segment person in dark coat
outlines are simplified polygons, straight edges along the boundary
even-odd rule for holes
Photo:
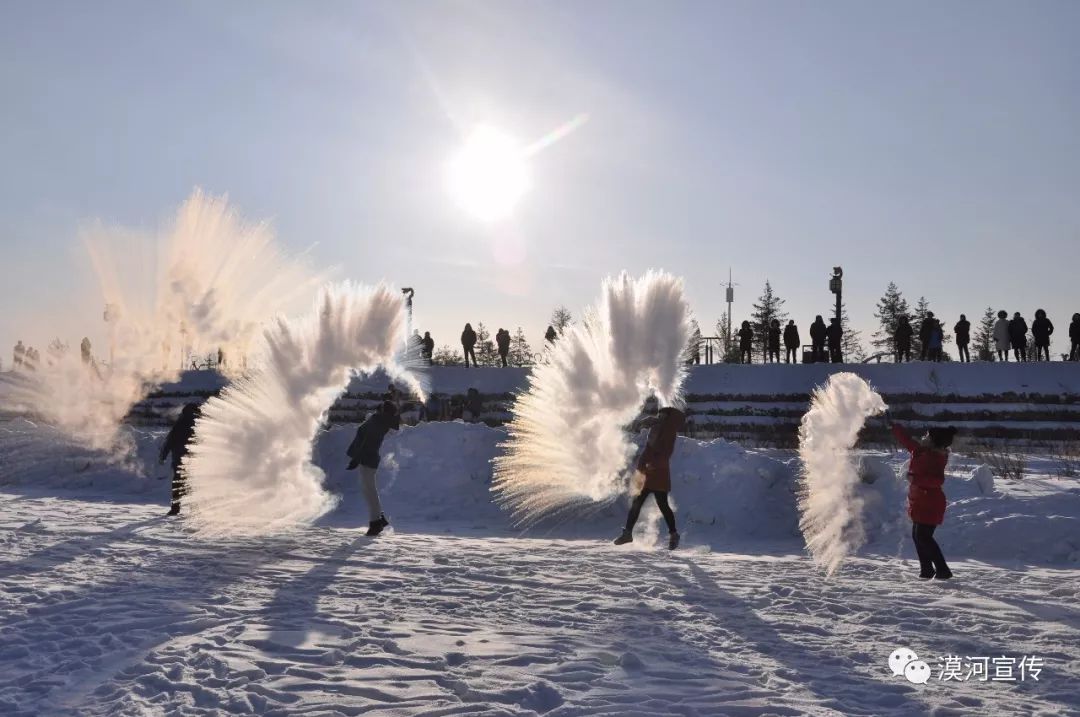
[[[919,330],[919,335],[921,347],[920,354],[920,360],[927,360],[929,357],[929,350],[930,336],[934,326],[938,323],[934,316],[933,312],[927,312],[920,325]]]
[[[828,330],[821,315],[817,315],[810,328],[810,332],[812,348],[812,356],[814,362],[824,362],[826,358],[825,346]]]
[[[477,335],[469,323],[467,323],[461,335],[461,341],[463,348],[465,363],[465,368],[469,367],[469,361],[471,356],[473,368],[477,366],[474,349],[477,339]]]
[[[887,420],[894,435],[904,448],[911,453],[908,474],[909,485],[908,498],[908,514],[913,524],[912,535],[920,563],[920,579],[949,579],[953,575],[933,535],[937,527],[943,523],[946,506],[946,498],[942,489],[949,452],[956,430],[952,427],[937,427],[929,429],[921,441],[916,441],[901,425],[894,423],[887,415]]]
[[[433,361],[433,355],[435,343],[429,332],[425,331],[421,344],[421,355],[428,365],[431,365]]]
[[[1043,309],[1038,309],[1035,314],[1035,318],[1031,326],[1031,331],[1035,348],[1035,361],[1041,361],[1044,356],[1046,361],[1050,361],[1049,347],[1050,341],[1050,337],[1053,333],[1054,327]]]
[[[547,328],[545,335],[545,339],[548,343],[553,345],[558,337],[557,333],[553,326],[549,325]]]
[[[830,355],[830,363],[843,363],[842,348],[842,326],[837,318],[833,316],[827,329],[826,334]]]
[[[740,342],[740,363],[751,364],[752,360],[753,331],[749,321],[743,321],[739,330],[738,335]]]
[[[943,355],[943,337],[944,339],[943,328],[940,322],[935,319],[930,329],[927,341],[927,353],[929,360],[936,362],[942,361]]]
[[[511,339],[509,331],[501,328],[496,332],[496,344],[502,367],[507,367],[508,363],[507,359],[510,347]]]
[[[766,362],[779,362],[781,335],[780,320],[773,319],[770,324],[767,335],[767,347]]]
[[[164,439],[159,455],[159,463],[164,463],[166,458],[171,454],[172,458],[171,505],[167,515],[171,516],[179,514],[181,505],[181,500],[186,491],[186,478],[182,471],[182,463],[188,451],[188,446],[194,435],[196,420],[199,414],[199,405],[195,403],[189,403],[184,405],[179,416]]]
[[[1009,323],[1009,335],[1012,348],[1014,352],[1014,356],[1017,361],[1027,361],[1027,335],[1028,327],[1026,322],[1019,312],[1015,312],[1013,318]]]
[[[1069,333],[1071,344],[1070,361],[1080,361],[1080,313],[1074,313],[1070,326]]]
[[[955,338],[958,350],[959,360],[962,362],[970,362],[970,356],[968,348],[970,341],[970,323],[962,313],[959,320],[954,326]]]
[[[793,320],[789,320],[789,324],[785,327],[783,336],[786,353],[786,363],[799,363],[798,352],[801,342],[797,326]]]
[[[659,410],[657,421],[650,429],[646,442],[637,462],[637,470],[644,478],[641,490],[632,502],[624,529],[613,544],[620,545],[633,541],[633,529],[646,499],[653,495],[669,530],[669,550],[675,550],[679,543],[679,534],[676,527],[675,516],[668,502],[668,495],[671,489],[670,460],[674,452],[678,432],[684,428],[687,416],[681,411],[671,406]]]
[[[13,351],[13,368],[17,371],[21,369],[23,365],[26,352],[26,350],[21,340],[18,340]]]
[[[895,351],[896,363],[911,362],[911,344],[914,333],[914,331],[907,316],[902,314],[898,319],[897,326],[893,336]]]
[[[379,410],[374,412],[358,429],[353,441],[345,453],[350,459],[347,469],[352,470],[360,466],[361,487],[369,509],[370,522],[366,535],[374,537],[381,533],[390,523],[383,512],[378,492],[376,478],[380,460],[380,450],[383,441],[389,430],[400,430],[400,419],[397,408],[391,401],[384,401]]]
[[[80,346],[81,358],[83,365],[89,365],[92,359],[91,348],[91,343],[87,336],[82,339]]]

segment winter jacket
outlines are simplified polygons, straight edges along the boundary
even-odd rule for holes
[[[798,348],[800,345],[800,338],[797,326],[790,324],[784,329],[784,343],[786,348]]]
[[[894,336],[894,341],[897,347],[906,349],[910,348],[914,330],[909,323],[898,323]]]
[[[1074,320],[1070,325],[1069,334],[1070,338],[1073,343],[1080,343],[1080,321]]]
[[[475,346],[477,339],[477,335],[475,331],[471,329],[464,329],[461,335],[461,342],[464,347],[468,348],[472,348]]]
[[[1044,316],[1040,316],[1033,320],[1031,327],[1031,331],[1033,335],[1036,346],[1049,346],[1049,336],[1053,333],[1054,329],[1052,322]]]
[[[934,525],[942,525],[946,507],[946,498],[942,489],[945,471],[949,456],[948,450],[934,448],[915,441],[904,428],[897,424],[892,424],[892,431],[899,443],[911,453],[908,474],[909,485],[907,513],[913,522]]]
[[[994,323],[993,336],[995,343],[996,351],[1007,351],[1011,348],[1010,327],[1010,321],[1006,318],[1000,318]]]
[[[644,489],[667,492],[671,490],[670,460],[673,455],[678,431],[682,430],[685,425],[685,414],[675,408],[666,408],[661,410],[662,419],[650,429],[645,446],[639,458],[637,468],[645,475]]]
[[[970,340],[970,322],[966,320],[961,320],[956,323],[954,330],[956,337],[956,342],[957,346],[965,346],[969,344]]]
[[[377,469],[380,462],[380,453],[381,445],[387,433],[391,430],[398,430],[400,426],[400,419],[398,415],[390,416],[381,411],[377,411],[362,424],[358,429],[354,439],[346,451],[347,456],[367,468]]]
[[[813,345],[823,345],[825,342],[828,329],[827,328],[823,321],[815,321],[810,328],[810,334]]]
[[[752,350],[753,330],[744,326],[738,333],[740,340],[740,346],[741,350]]]
[[[831,349],[839,349],[842,345],[842,326],[838,323],[831,323],[826,330],[826,335],[828,340],[828,344]]]
[[[937,322],[934,318],[927,317],[921,322],[919,330],[919,336],[921,343],[926,344],[929,340],[931,332]]]
[[[433,354],[435,343],[432,337],[428,336],[422,340],[422,346],[423,356],[430,359]]]
[[[508,353],[511,340],[511,337],[508,331],[502,331],[501,333],[497,333],[496,339],[499,354],[506,354]]]
[[[941,349],[943,344],[943,331],[940,325],[936,323],[931,328],[929,332],[926,344],[930,349]]]
[[[1015,318],[1009,322],[1008,327],[1010,340],[1013,348],[1026,348],[1027,344],[1027,337],[1028,325],[1021,316],[1020,318]]]
[[[194,435],[195,423],[198,414],[197,410],[190,409],[185,407],[165,438],[158,457],[163,461],[171,453],[174,467],[179,465],[188,451],[188,445]]]
[[[777,327],[770,327],[768,331],[768,350],[779,352],[780,348],[781,330]]]

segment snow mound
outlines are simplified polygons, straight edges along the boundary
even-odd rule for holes
[[[982,494],[992,494],[995,490],[994,476],[991,468],[984,464],[975,468],[971,473],[969,479],[977,485]]]

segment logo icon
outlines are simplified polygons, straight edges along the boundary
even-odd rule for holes
[[[919,660],[915,660],[908,663],[904,669],[904,675],[912,684],[925,684],[929,681],[931,674],[931,669],[925,661]]]
[[[906,666],[910,663],[918,660],[917,654],[908,648],[898,648],[892,652],[888,659],[889,666],[894,676],[904,676]]]

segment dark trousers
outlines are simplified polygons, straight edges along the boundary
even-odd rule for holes
[[[815,362],[823,362],[826,360],[826,356],[824,344],[813,343],[812,346],[812,354]]]
[[[1014,356],[1017,362],[1027,362],[1027,353],[1026,346],[1023,347],[1014,347]]]
[[[1080,360],[1080,341],[1073,341],[1070,356],[1070,360],[1076,361]]]
[[[741,357],[740,359],[740,363],[748,364],[752,363],[752,349],[743,348],[740,353]]]
[[[934,573],[949,574],[950,571],[940,548],[933,535],[937,526],[923,523],[913,523],[912,534],[922,573],[927,574]]]
[[[797,352],[799,347],[787,347],[786,352],[786,363],[798,363],[799,361]]]
[[[1035,344],[1035,361],[1043,360],[1044,355],[1046,361],[1050,361],[1049,349],[1049,345],[1045,345]]]
[[[669,505],[667,492],[644,489],[633,501],[631,505],[626,524],[625,529],[628,533],[632,530],[638,519],[640,512],[647,497],[652,494],[663,516],[668,528],[671,533],[677,532],[674,514]]]
[[[767,353],[767,362],[780,362],[780,355],[779,348],[774,349],[770,348]]]
[[[958,344],[958,348],[959,360],[962,362],[970,362],[970,354],[968,348],[968,344]]]
[[[911,352],[910,345],[897,347],[896,354],[896,362],[899,363],[906,361],[911,362]]]
[[[469,363],[470,357],[472,360],[472,364],[474,368],[477,365],[475,353],[473,347],[468,347],[463,345],[463,350],[465,361],[465,367],[469,367]]]
[[[997,353],[999,361],[1008,362],[1009,358],[1008,351],[997,350]]]
[[[842,351],[841,347],[830,347],[830,363],[843,363],[842,355]]]
[[[179,511],[182,497],[186,494],[186,479],[181,470],[181,459],[175,459],[172,464],[171,495],[171,510],[175,511]]]
[[[499,352],[499,356],[501,361],[501,367],[508,367],[507,358],[508,354],[503,352]]]

